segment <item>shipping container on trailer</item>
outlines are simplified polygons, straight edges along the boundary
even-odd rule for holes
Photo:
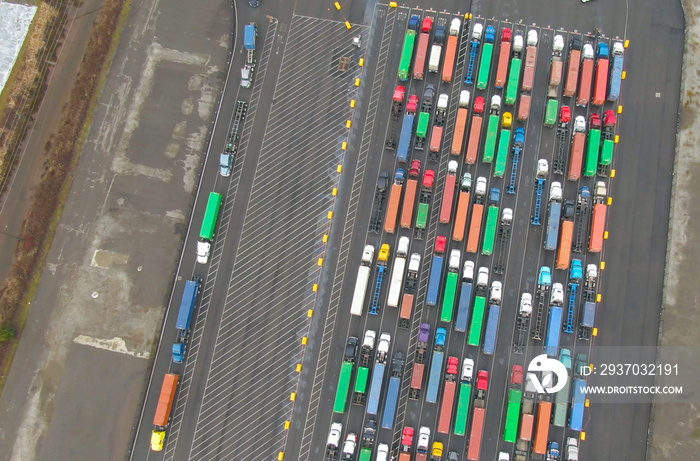
[[[552,403],[547,401],[541,401],[539,404],[537,414],[537,426],[532,450],[534,454],[545,455],[546,453],[552,409]]]

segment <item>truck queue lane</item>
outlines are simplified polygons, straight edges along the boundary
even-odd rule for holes
[[[242,233],[220,323],[199,411],[193,413],[196,420],[192,445],[182,454],[189,459],[211,459],[213,455],[228,457],[246,447],[259,447],[253,451],[245,449],[252,459],[270,459],[280,450],[284,433],[277,415],[291,411],[290,393],[295,387],[296,376],[290,363],[301,359],[301,335],[306,329],[307,321],[304,306],[311,294],[309,281],[319,269],[299,272],[299,262],[314,259],[319,247],[327,210],[332,209],[332,198],[329,193],[334,185],[334,166],[339,148],[337,139],[350,112],[346,99],[346,87],[353,83],[345,76],[327,72],[333,62],[332,47],[320,53],[309,44],[301,29],[292,24],[286,49],[303,59],[303,49],[316,59],[306,59],[307,66],[315,71],[315,78],[302,79],[285,68],[296,63],[283,60],[274,101],[269,112],[269,118],[257,127],[261,142],[261,152],[252,181],[252,187],[242,224]],[[304,23],[304,29],[315,28],[317,35],[328,37],[324,44],[350,49],[350,34],[337,24],[319,20]],[[279,158],[287,158],[296,169],[286,168]],[[324,130],[318,114],[329,124]],[[317,165],[328,165],[328,170],[318,170]],[[294,114],[287,107],[300,107]],[[257,391],[263,386],[268,390],[262,394]],[[308,150],[309,143],[320,148]],[[286,88],[295,88],[295,92],[285,92]],[[300,102],[314,100],[314,105]]]

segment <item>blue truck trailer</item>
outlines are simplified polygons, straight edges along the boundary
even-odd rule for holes
[[[446,341],[446,336],[447,332],[445,328],[439,327],[436,331],[435,341],[430,368],[429,378],[426,393],[426,402],[431,403],[436,403],[437,399],[440,380],[444,358],[444,352]]]
[[[548,328],[545,346],[545,353],[551,357],[557,357],[560,339],[563,310],[561,306],[550,306]]]
[[[624,56],[624,48],[622,42],[616,42],[613,44],[612,59],[612,68],[610,77],[608,97],[608,101],[615,101],[619,98],[621,89],[621,83],[623,74]]]
[[[390,335],[386,333],[382,333],[377,349],[375,362],[371,381],[367,407],[367,413],[371,415],[377,415],[378,413],[381,394],[389,347]]]
[[[446,237],[442,236],[438,236],[436,242],[427,291],[426,304],[430,306],[435,306],[437,303],[441,282],[442,275],[443,271],[446,242]]]
[[[409,113],[407,112],[404,117],[402,124],[397,153],[397,160],[400,162],[408,162],[409,150],[415,118],[415,113]]]
[[[496,342],[500,312],[500,306],[496,304],[490,305],[487,322],[485,338],[483,346],[483,353],[491,356],[494,352]]]
[[[178,332],[176,341],[172,347],[172,358],[174,363],[183,363],[186,352],[186,347],[194,314],[194,310],[198,294],[200,290],[201,282],[201,277],[194,277],[193,279],[186,282],[176,322],[176,328]]]
[[[582,431],[584,409],[586,396],[585,392],[585,388],[587,385],[585,380],[578,378],[574,380],[574,393],[572,407],[569,422],[569,426],[571,430],[578,431]]]
[[[460,332],[465,332],[467,327],[472,295],[473,287],[472,279],[464,279],[461,288],[457,313],[454,326],[455,331]]]
[[[401,377],[403,372],[403,368],[405,360],[405,355],[400,351],[395,353],[392,362],[391,375],[389,381],[383,414],[381,422],[381,428],[389,429],[393,427],[401,384]]]

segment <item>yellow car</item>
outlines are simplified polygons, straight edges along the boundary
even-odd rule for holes
[[[155,429],[152,433],[151,442],[151,447],[152,451],[162,451],[164,446],[164,441],[166,433],[165,431],[155,431]]]
[[[441,442],[435,441],[433,444],[432,452],[432,456],[435,457],[441,458],[443,454],[443,443]]]

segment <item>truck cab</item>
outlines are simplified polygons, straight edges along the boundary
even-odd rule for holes
[[[460,264],[460,251],[457,249],[453,249],[450,254],[449,263],[449,268],[458,271]]]
[[[457,18],[453,18],[450,24],[450,29],[449,31],[450,35],[457,35],[459,32],[461,25],[461,21]]]
[[[354,460],[355,451],[357,446],[357,435],[353,433],[349,433],[346,437],[346,439],[343,445],[342,452],[342,461],[350,461]]]
[[[483,113],[485,109],[485,99],[481,96],[479,96],[475,98],[474,107],[474,113],[477,114],[483,114]]]
[[[559,305],[563,304],[564,293],[563,292],[563,285],[560,283],[554,283],[552,286],[551,296],[550,300],[550,304],[555,305]]]
[[[547,266],[542,266],[540,270],[539,276],[539,280],[538,284],[543,285],[547,285],[547,286],[551,285],[551,269]]]
[[[480,267],[478,271],[476,285],[485,289],[488,285],[488,280],[489,272],[488,268],[484,267]]]
[[[158,452],[163,450],[164,445],[164,441],[166,433],[165,431],[161,431],[153,430],[151,438],[151,450]]]
[[[573,437],[568,437],[566,444],[566,461],[578,461],[579,457],[578,456],[578,440]]]
[[[443,443],[436,440],[433,444],[432,451],[431,455],[433,459],[437,459],[438,460],[442,458],[444,447]]]
[[[520,386],[522,386],[523,382],[523,366],[517,364],[513,366],[512,370],[511,381],[511,385]]]
[[[408,271],[411,272],[418,272],[420,265],[420,261],[421,257],[419,253],[413,253],[411,256],[408,267]]]
[[[389,461],[389,448],[390,447],[386,444],[382,443],[377,446],[377,452],[376,461]]]
[[[197,258],[196,256],[197,263],[204,264],[208,263],[209,254],[210,256],[211,243],[204,240],[200,240],[197,244]]]
[[[472,178],[471,173],[467,172],[463,175],[461,183],[461,189],[468,192],[471,190],[472,182]]]
[[[481,370],[478,372],[477,383],[477,390],[486,391],[488,390],[489,373],[485,370]]]
[[[560,122],[564,124],[568,124],[571,120],[571,110],[569,106],[563,105],[560,110]]]
[[[490,193],[489,204],[494,206],[498,206],[500,202],[500,189],[496,187],[495,187],[491,189]]]
[[[436,240],[435,249],[435,253],[438,254],[443,254],[445,253],[446,245],[446,237],[444,236],[438,236]]]
[[[470,282],[472,281],[474,277],[474,273],[475,265],[473,261],[465,261],[463,268],[463,279]]]
[[[561,201],[562,199],[562,188],[561,183],[557,181],[553,181],[551,184],[550,189],[550,195],[549,197],[550,201]]]
[[[232,171],[234,159],[233,155],[225,152],[220,154],[220,164],[219,162],[220,169],[219,169],[221,177],[229,177]]]
[[[470,358],[465,358],[463,361],[461,377],[461,381],[470,383],[473,378],[474,360]]]
[[[502,211],[502,216],[501,220],[502,224],[511,224],[513,219],[513,210],[510,208],[504,208]]]
[[[559,360],[565,367],[569,373],[571,372],[572,368],[572,361],[570,349],[562,348],[560,352],[559,359]]]
[[[363,340],[363,347],[366,347],[373,351],[375,343],[376,336],[376,332],[373,330],[367,330],[365,333]]]
[[[586,128],[586,124],[585,117],[580,115],[575,118],[574,125],[574,131],[577,132],[585,132]]]
[[[470,99],[470,92],[467,90],[463,90],[460,92],[459,103],[459,107],[463,107],[464,108],[468,107],[468,106]]]
[[[380,250],[378,256],[378,261],[384,262],[388,262],[390,252],[390,248],[389,244],[384,243],[380,248]]]
[[[252,80],[254,68],[253,64],[245,64],[241,69],[241,80],[240,85],[244,88],[250,88],[252,85]]]
[[[502,285],[500,281],[493,281],[490,291],[490,303],[495,304],[500,304],[501,300],[502,292]]]
[[[374,254],[374,246],[370,245],[366,245],[364,248],[362,258],[362,262],[368,264],[368,265],[372,263]]]
[[[554,441],[550,441],[547,453],[546,461],[559,461],[560,457],[559,445],[558,443]]]
[[[521,298],[519,310],[519,314],[522,316],[529,316],[532,312],[532,294],[528,293],[522,293]]]
[[[475,195],[481,197],[485,196],[487,186],[485,177],[478,177],[476,182],[475,191]]]
[[[348,338],[347,343],[345,349],[344,357],[344,361],[354,362],[357,352],[359,341],[357,337],[352,336]]]
[[[341,434],[342,430],[342,423],[337,422],[332,424],[328,437],[327,442],[327,448],[333,449],[337,449],[340,443]]]
[[[424,92],[423,97],[423,104],[426,105],[430,105],[432,106],[435,93],[435,89],[434,85],[430,84],[428,84]]]
[[[390,342],[391,340],[391,335],[388,333],[382,333],[380,337],[379,343],[377,349],[377,354],[381,354],[383,353],[384,355],[388,354]]]
[[[479,23],[475,23],[473,27],[472,38],[475,40],[481,40],[483,32],[483,24]]]
[[[538,40],[538,35],[536,30],[532,29],[528,31],[527,36],[527,45],[530,46],[537,46]]]
[[[417,444],[417,450],[422,450],[427,451],[429,446],[430,435],[431,433],[430,428],[425,426],[421,426],[419,430],[419,434]]]

